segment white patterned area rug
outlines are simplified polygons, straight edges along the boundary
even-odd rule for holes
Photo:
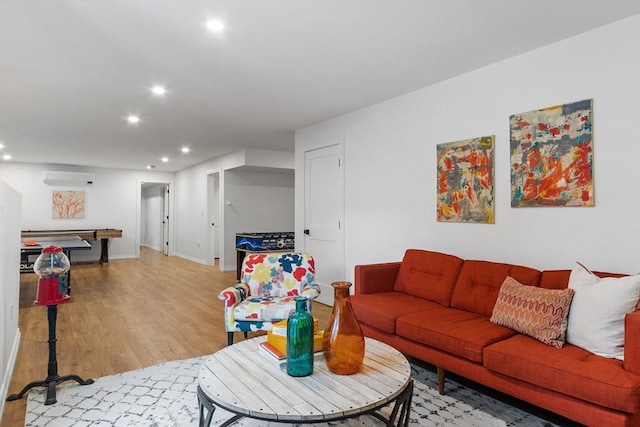
[[[142,369],[96,379],[93,384],[83,386],[70,382],[57,388],[57,404],[44,406],[45,391],[33,389],[28,397],[25,427],[105,427],[109,426],[180,427],[199,426],[199,412],[196,394],[197,375],[205,357],[169,362]],[[413,426],[427,426],[500,427],[507,426],[548,427],[554,424],[447,379],[445,396],[440,396],[437,391],[437,374],[412,363],[412,376],[414,380],[414,392],[410,421]],[[315,426],[377,426],[383,423],[370,416],[362,416],[358,418],[336,422],[315,424]],[[289,426],[296,425],[243,419],[233,425],[241,427]],[[218,426],[232,415],[221,409],[216,409],[211,426]]]

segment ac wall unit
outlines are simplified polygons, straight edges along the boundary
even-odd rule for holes
[[[95,173],[79,172],[53,171],[44,171],[43,176],[43,182],[48,185],[57,186],[82,186],[93,185],[95,178]]]

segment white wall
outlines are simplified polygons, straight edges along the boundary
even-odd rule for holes
[[[213,264],[214,256],[209,240],[211,236],[211,219],[217,215],[208,211],[219,208],[209,200],[213,197],[220,198],[220,211],[218,220],[222,231],[221,240],[220,267],[223,271],[236,270],[235,236],[236,232],[255,231],[247,228],[250,223],[265,227],[258,231],[292,231],[294,226],[293,185],[294,153],[264,150],[245,149],[191,167],[177,173],[176,178],[176,234],[176,255],[208,265]],[[256,203],[249,209],[244,208],[250,197],[263,199],[259,193],[270,194],[271,198],[260,206]],[[210,188],[212,180],[208,176],[218,174],[219,193]],[[283,184],[281,175],[290,176],[290,183]],[[227,199],[233,204],[228,208],[224,204]],[[263,180],[255,179],[252,175],[261,176]],[[227,179],[231,179],[231,185],[227,185]],[[235,210],[242,206],[242,212]],[[244,179],[244,185],[239,183]]]
[[[14,189],[0,180],[0,292],[2,296],[0,303],[0,417],[2,413],[18,351],[20,336],[18,328],[19,287],[19,268],[20,256],[19,247],[21,204],[21,195]]]
[[[114,169],[20,163],[16,162],[3,162],[0,172],[0,178],[19,191],[22,195],[22,210],[21,229],[43,230],[52,229],[90,229],[107,228],[122,229],[123,237],[109,240],[109,259],[131,258],[136,256],[136,245],[140,224],[141,182],[161,182],[174,183],[174,173],[148,172]],[[86,210],[84,218],[72,219],[53,219],[51,200],[53,190],[74,190],[85,191]],[[95,182],[92,186],[72,187],[63,187],[44,185],[42,178],[44,170],[82,171],[95,173]],[[74,251],[72,255],[73,260],[98,260],[100,255],[100,242],[87,252]]]
[[[208,238],[209,234],[207,216],[208,211],[207,178],[207,164],[200,164],[177,173],[175,190],[173,195],[176,209],[175,219],[172,223],[175,228],[175,244],[176,255],[190,260],[208,265],[212,265],[213,257],[209,255]]]
[[[294,230],[294,174],[254,172],[233,170],[225,172],[224,195],[224,203],[222,207],[224,211],[224,230],[225,248],[232,248],[235,254],[235,235],[239,232],[290,232]],[[236,267],[236,260],[228,256],[225,259],[225,269],[232,269]]]
[[[353,280],[353,266],[357,264],[400,260],[407,248],[422,248],[455,254],[462,257],[516,263],[542,269],[570,269],[577,260],[592,269],[628,273],[640,273],[640,135],[638,121],[640,114],[640,14],[630,18],[364,109],[296,131],[296,147],[337,136],[345,136],[346,221],[345,225],[347,280]],[[588,98],[593,98],[593,120],[595,207],[547,208],[510,208],[509,115]],[[436,144],[495,134],[495,224],[439,223],[436,219]],[[302,209],[301,200],[296,200],[296,210]],[[304,165],[296,164],[298,174]]]

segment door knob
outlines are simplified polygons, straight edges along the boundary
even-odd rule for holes
[[[311,234],[310,233],[310,230],[308,229],[304,229],[303,233],[307,235]]]

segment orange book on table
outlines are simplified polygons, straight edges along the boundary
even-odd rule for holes
[[[267,352],[269,355],[278,360],[286,360],[286,355],[273,345],[267,341],[264,341],[260,343],[260,347],[261,345],[263,351]]]
[[[277,349],[278,351],[286,356],[286,337],[287,319],[273,324],[273,329],[267,332],[267,342]],[[318,320],[314,318],[314,352],[322,351],[322,345],[323,331],[318,331]]]

